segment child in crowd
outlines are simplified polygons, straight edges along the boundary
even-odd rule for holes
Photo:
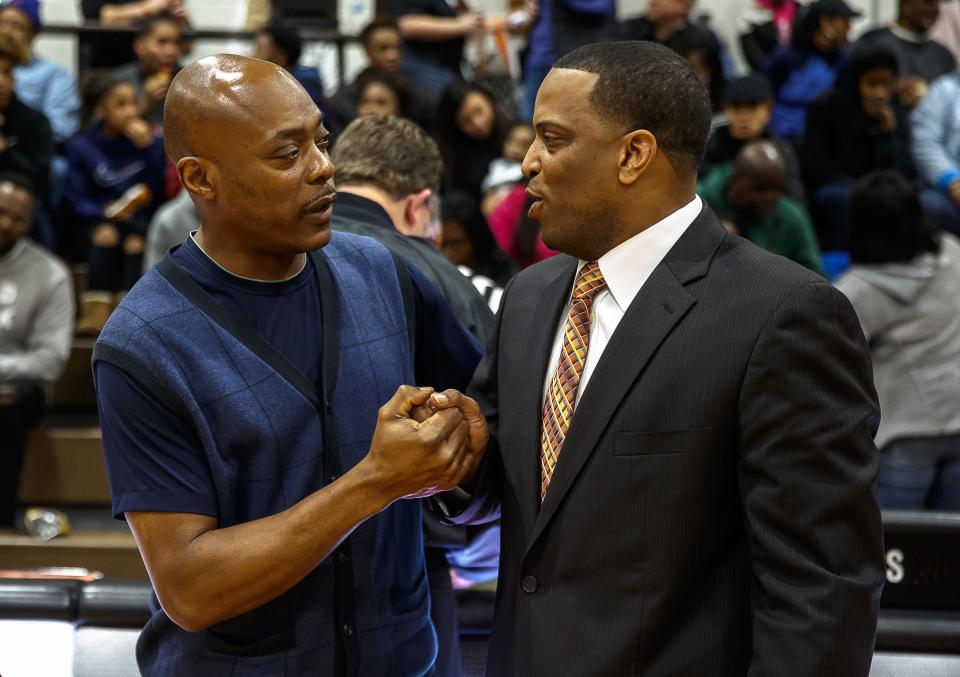
[[[846,249],[847,208],[853,181],[875,170],[895,169],[912,179],[916,174],[911,157],[910,128],[908,115],[895,98],[898,72],[898,62],[893,52],[884,47],[866,46],[855,50],[844,83],[811,106],[808,117],[807,133],[800,151],[803,174],[809,190],[812,211],[825,249]]]
[[[441,214],[443,230],[442,249],[444,256],[469,278],[488,302],[494,312],[498,309],[502,288],[516,271],[516,267],[505,253],[499,249],[487,223],[473,198],[463,191],[454,191],[443,196],[441,203]]]
[[[482,184],[483,197],[482,210],[484,216],[488,216],[511,190],[515,186],[522,181],[523,177],[521,165],[525,155],[535,137],[534,127],[528,122],[517,122],[510,128],[503,145],[501,157],[494,160],[490,163],[488,172]]]
[[[128,290],[137,280],[141,270],[145,236],[150,218],[163,199],[165,160],[162,140],[151,133],[148,123],[138,115],[135,89],[132,83],[107,74],[94,74],[85,85],[83,94],[86,117],[90,121],[85,130],[67,146],[68,173],[65,197],[75,222],[89,237],[89,290],[82,296],[77,333],[91,335],[98,334],[117,300],[115,292]]]
[[[528,212],[533,200],[525,195],[525,183],[520,183],[513,187],[506,196],[487,218],[491,232],[497,244],[519,268],[524,268],[557,254],[557,252],[547,247],[540,236],[539,224],[531,219]]]
[[[731,165],[743,147],[752,141],[767,140],[776,145],[786,165],[786,195],[801,203],[806,202],[799,164],[793,148],[773,131],[770,124],[774,103],[773,91],[768,81],[762,76],[753,75],[734,79],[727,84],[721,100],[725,124],[719,125],[711,135],[698,171],[699,178],[704,179],[717,167]]]
[[[137,113],[152,125],[161,125],[163,120],[163,105],[171,79],[180,68],[179,61],[182,55],[182,30],[179,20],[168,14],[160,14],[149,19],[140,25],[134,43],[134,49],[138,60],[117,68],[114,73],[119,78],[132,82],[136,86]]]
[[[842,0],[815,0],[805,12],[796,29],[791,46],[783,48],[776,52],[767,64],[766,73],[772,84],[776,99],[772,120],[773,128],[780,136],[793,142],[802,138],[805,132],[807,109],[813,101],[830,90],[847,65],[846,48],[852,19],[861,15]]]
[[[465,190],[479,202],[482,198],[482,185],[491,162],[500,157],[509,124],[502,112],[498,109],[492,94],[482,86],[458,80],[449,86],[442,95],[437,106],[436,118],[437,130],[436,138],[443,158],[444,172],[443,191]]]
[[[934,232],[926,223],[914,182],[894,170],[883,170],[865,175],[853,184],[849,208],[849,247],[852,266],[836,285],[852,303],[870,348],[877,393],[883,415],[876,436],[880,466],[876,487],[877,500],[883,509],[960,511],[960,408],[960,370],[956,369],[960,347],[960,242],[952,235]]]
[[[371,115],[407,117],[407,95],[405,90],[399,82],[386,74],[370,71],[362,77],[358,85],[359,91],[356,111],[358,116]]]

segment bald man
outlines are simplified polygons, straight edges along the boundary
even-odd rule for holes
[[[426,405],[432,390],[406,386],[416,380],[440,387],[464,385],[479,357],[479,346],[452,317],[428,282],[373,240],[331,232],[329,224],[336,194],[321,113],[288,72],[265,61],[218,55],[190,64],[171,83],[165,109],[166,149],[200,216],[202,227],[144,276],[111,317],[94,350],[94,370],[115,516],[129,523],[154,586],[153,615],[137,644],[140,672],[153,675],[421,675],[431,673],[437,643],[430,623],[418,500],[453,486],[474,466],[470,429],[457,409],[432,414]],[[415,306],[417,321],[409,328],[404,308]],[[410,353],[430,352],[429,370]]]
[[[792,260],[819,274],[824,275],[821,255],[812,224],[804,206],[785,195],[786,173],[786,159],[778,145],[766,140],[747,143],[738,154],[732,166],[721,165],[714,169],[698,186],[698,192],[733,234],[740,235],[762,248]]]

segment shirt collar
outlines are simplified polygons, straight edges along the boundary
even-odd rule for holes
[[[898,38],[907,42],[918,44],[925,44],[928,40],[928,35],[924,33],[919,33],[905,28],[893,21],[889,27],[892,34]]]
[[[378,226],[390,231],[397,232],[392,220],[382,205],[368,198],[341,189],[337,194],[337,197],[333,212],[333,221],[358,221],[369,225]]]
[[[703,206],[700,196],[695,196],[688,204],[609,251],[598,259],[598,264],[606,282],[607,288],[622,311],[626,311],[649,276],[700,213]],[[578,266],[578,270],[587,263],[581,260]]]
[[[295,280],[306,268],[309,258],[309,254],[305,256],[304,261],[300,269],[295,273],[286,278],[278,280],[264,280],[246,277],[238,275],[226,269],[218,262],[202,247],[197,239],[198,230],[194,230],[190,232],[189,241],[218,269],[231,278],[237,280],[264,286],[281,285]]]

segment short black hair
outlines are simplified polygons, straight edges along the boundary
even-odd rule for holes
[[[360,74],[356,80],[356,90],[358,98],[358,103],[367,87],[372,84],[380,84],[393,92],[397,100],[400,111],[399,117],[407,117],[407,112],[412,108],[412,104],[409,91],[401,80],[397,78],[387,74],[375,71],[372,69],[367,69]]]
[[[393,17],[386,16],[382,16],[376,18],[364,27],[359,34],[361,44],[366,48],[374,32],[381,29],[390,29],[399,33],[399,28],[397,22]]]
[[[29,193],[34,200],[36,197],[36,186],[34,181],[29,177],[21,173],[10,171],[0,172],[0,184],[5,183],[10,183],[19,188]]]
[[[877,264],[908,261],[925,252],[938,253],[940,249],[939,235],[925,221],[922,207],[915,185],[897,170],[881,170],[867,174],[855,182],[851,194],[848,211],[848,246],[852,263]]]
[[[180,31],[182,37],[182,26],[180,21],[168,13],[165,12],[142,19],[136,23],[135,39],[141,39],[150,35],[158,25],[165,24],[171,24],[177,27]]]
[[[270,24],[261,31],[270,36],[275,46],[286,54],[291,67],[299,62],[303,47],[303,40],[296,31],[288,28],[282,27],[276,24]]]
[[[687,61],[670,49],[656,43],[643,41],[625,41],[590,44],[579,48],[558,59],[553,68],[572,69],[599,75],[590,96],[590,101],[601,115],[627,132],[644,129],[653,134],[659,146],[676,166],[695,173],[703,154],[711,124],[711,103],[706,89]]]
[[[769,82],[765,77],[757,75],[750,75],[731,80],[727,83],[723,97],[724,103],[734,106],[747,105],[755,106],[770,101],[774,98],[772,88]]]
[[[135,86],[132,81],[116,75],[110,70],[88,70],[81,78],[79,86],[82,107],[81,116],[82,126],[87,127],[94,119],[96,107],[115,89],[124,84]]]

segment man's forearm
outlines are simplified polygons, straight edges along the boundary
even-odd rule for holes
[[[410,15],[398,18],[398,23],[402,36],[406,39],[425,41],[439,41],[464,37],[470,31],[457,18],[449,17],[438,17],[426,15]]]
[[[141,2],[137,2],[125,5],[106,5],[102,7],[99,19],[101,24],[105,26],[116,27],[125,27],[130,26],[134,23],[151,15],[151,10],[154,3],[149,0],[144,0]]]
[[[325,559],[359,524],[387,507],[392,501],[362,463],[337,481],[311,495],[282,513],[226,528],[196,529],[197,533],[179,534],[190,542],[184,549],[156,549],[138,533],[138,524],[145,520],[170,518],[162,513],[129,513],[128,518],[141,550],[157,552],[149,572],[161,603],[172,620],[189,631],[198,631],[263,605],[292,588]],[[139,529],[143,533],[156,533],[155,529]]]

